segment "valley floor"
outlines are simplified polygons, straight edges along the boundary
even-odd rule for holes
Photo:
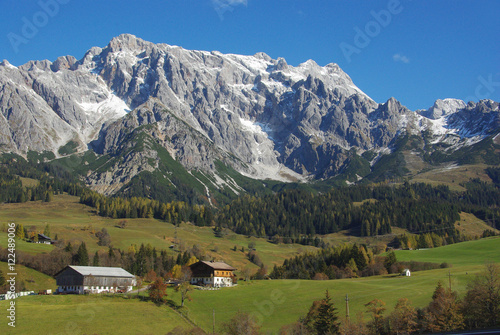
[[[447,286],[450,272],[452,289],[463,295],[467,284],[475,274],[484,268],[480,265],[469,264],[443,269],[415,272],[409,277],[390,275],[364,278],[322,281],[304,280],[268,280],[240,282],[238,286],[214,291],[192,291],[193,300],[186,302],[186,307],[181,311],[194,323],[209,333],[213,327],[213,315],[215,311],[216,329],[233,317],[237,311],[250,312],[265,332],[276,333],[284,325],[293,323],[306,314],[313,301],[324,298],[325,290],[329,290],[338,312],[339,319],[344,320],[346,311],[344,298],[348,293],[350,314],[352,318],[365,311],[364,304],[376,298],[383,300],[386,304],[387,314],[393,309],[398,299],[407,296],[415,307],[425,307],[430,301],[438,280]],[[165,333],[178,326],[190,328],[189,324],[168,306],[157,306],[151,302],[120,296],[91,296],[58,295],[54,296],[31,296],[19,298],[16,302],[17,312],[17,325],[15,330],[9,328],[4,320],[0,325],[0,334],[33,334],[39,329],[46,329],[48,334],[60,334],[69,329],[72,334],[110,334],[123,333],[132,334]],[[167,299],[180,306],[180,295],[169,288]],[[0,300],[0,310],[6,311],[8,302]]]

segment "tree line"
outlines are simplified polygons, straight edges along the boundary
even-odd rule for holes
[[[377,255],[376,253],[385,249],[383,246],[375,251],[363,245],[351,244],[344,244],[344,245],[322,249],[314,252],[310,252],[293,257],[284,261],[283,265],[279,266],[275,265],[269,276],[274,279],[304,279],[323,280],[362,277],[395,273],[400,273],[404,269],[409,269],[415,271],[443,268],[450,266],[445,263],[440,264],[424,262],[398,262],[394,252],[390,252],[385,256]]]
[[[286,242],[290,242],[304,235],[325,234],[333,233],[349,228],[354,235],[363,236],[385,235],[391,233],[391,226],[400,227],[416,233],[435,231],[440,235],[456,235],[454,224],[459,218],[460,207],[454,194],[445,186],[434,187],[424,184],[412,184],[406,183],[398,187],[385,185],[366,186],[362,185],[335,189],[323,194],[315,194],[302,190],[291,190],[276,194],[260,197],[246,195],[235,200],[220,210],[215,217],[217,226],[229,228],[240,234],[263,237],[280,237]]]
[[[47,202],[52,201],[54,194],[59,194],[66,193],[78,196],[84,188],[80,181],[62,168],[44,163],[34,164],[17,155],[9,154],[4,154],[0,160],[0,188],[3,190],[0,193],[0,202],[11,203],[18,203],[41,200]],[[20,177],[28,178],[36,180],[36,185],[30,186],[23,186],[22,182]]]
[[[168,203],[163,203],[159,201],[146,198],[132,197],[133,198],[112,197],[108,197],[96,192],[89,190],[84,190],[80,196],[80,203],[96,208],[96,213],[101,216],[115,218],[154,218],[168,222],[177,225],[188,220],[198,226],[212,226],[213,216],[212,208],[202,205],[191,205],[182,201],[175,201]]]

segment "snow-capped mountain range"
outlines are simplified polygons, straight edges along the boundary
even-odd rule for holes
[[[195,170],[210,176],[214,184],[231,186],[236,193],[238,186],[217,174],[217,161],[243,174],[257,179],[292,180],[306,180],[336,176],[348,167],[354,156],[368,157],[372,167],[383,155],[394,151],[397,139],[403,136],[415,136],[424,139],[421,150],[440,150],[448,152],[472,145],[499,133],[499,103],[488,99],[475,103],[452,99],[437,100],[429,110],[410,111],[393,98],[381,104],[374,101],[359,89],[339,66],[332,63],[323,67],[310,60],[296,67],[288,65],[283,58],[273,59],[263,53],[247,56],[215,52],[185,50],[181,47],[147,42],[128,33],[115,38],[104,48],[92,47],[80,61],[69,55],[53,61],[35,61],[16,67],[4,60],[0,65],[0,151],[16,153],[24,156],[30,151],[54,153],[55,158],[84,152],[91,149],[99,156],[122,157],[109,165],[109,170],[89,171],[86,177],[88,184],[105,193],[116,192],[142,171],[156,171],[160,157],[153,146],[164,148],[172,158],[190,172]],[[134,150],[138,133],[146,134],[150,144],[147,150]]]

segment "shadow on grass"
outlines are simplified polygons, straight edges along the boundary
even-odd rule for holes
[[[115,299],[132,300],[137,299],[135,300],[144,301],[150,301],[149,297],[145,296],[146,295],[128,294],[100,294],[94,296],[104,299]]]
[[[404,277],[399,274],[391,274],[382,276],[384,278],[395,278],[399,277],[402,278]]]
[[[167,299],[165,302],[165,304],[172,308],[177,309],[180,307],[176,302],[170,299]]]
[[[131,294],[102,294],[94,296],[96,297],[104,299],[114,299],[133,300],[137,300],[145,302],[149,302],[154,303],[157,307],[164,306],[164,305],[176,310],[178,310],[182,308],[181,306],[177,304],[174,300],[169,299],[158,301],[154,301],[147,296],[143,295]]]

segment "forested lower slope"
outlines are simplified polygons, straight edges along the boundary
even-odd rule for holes
[[[468,189],[464,192],[453,192],[446,186],[433,186],[421,183],[415,184],[405,183],[399,186],[386,184],[365,186],[361,185],[334,189],[322,194],[316,194],[301,190],[292,190],[263,197],[243,196],[223,208],[216,216],[217,226],[228,227],[241,234],[271,237],[275,240],[293,241],[302,235],[329,234],[348,229],[353,234],[359,236],[373,236],[391,233],[391,227],[398,227],[406,229],[411,233],[420,234],[434,232],[439,235],[448,237],[451,244],[458,237],[453,225],[458,220],[460,212],[472,213],[483,220],[490,221],[492,225],[500,223],[500,212],[498,208],[500,200],[500,189],[496,186],[475,179],[463,185]]]

